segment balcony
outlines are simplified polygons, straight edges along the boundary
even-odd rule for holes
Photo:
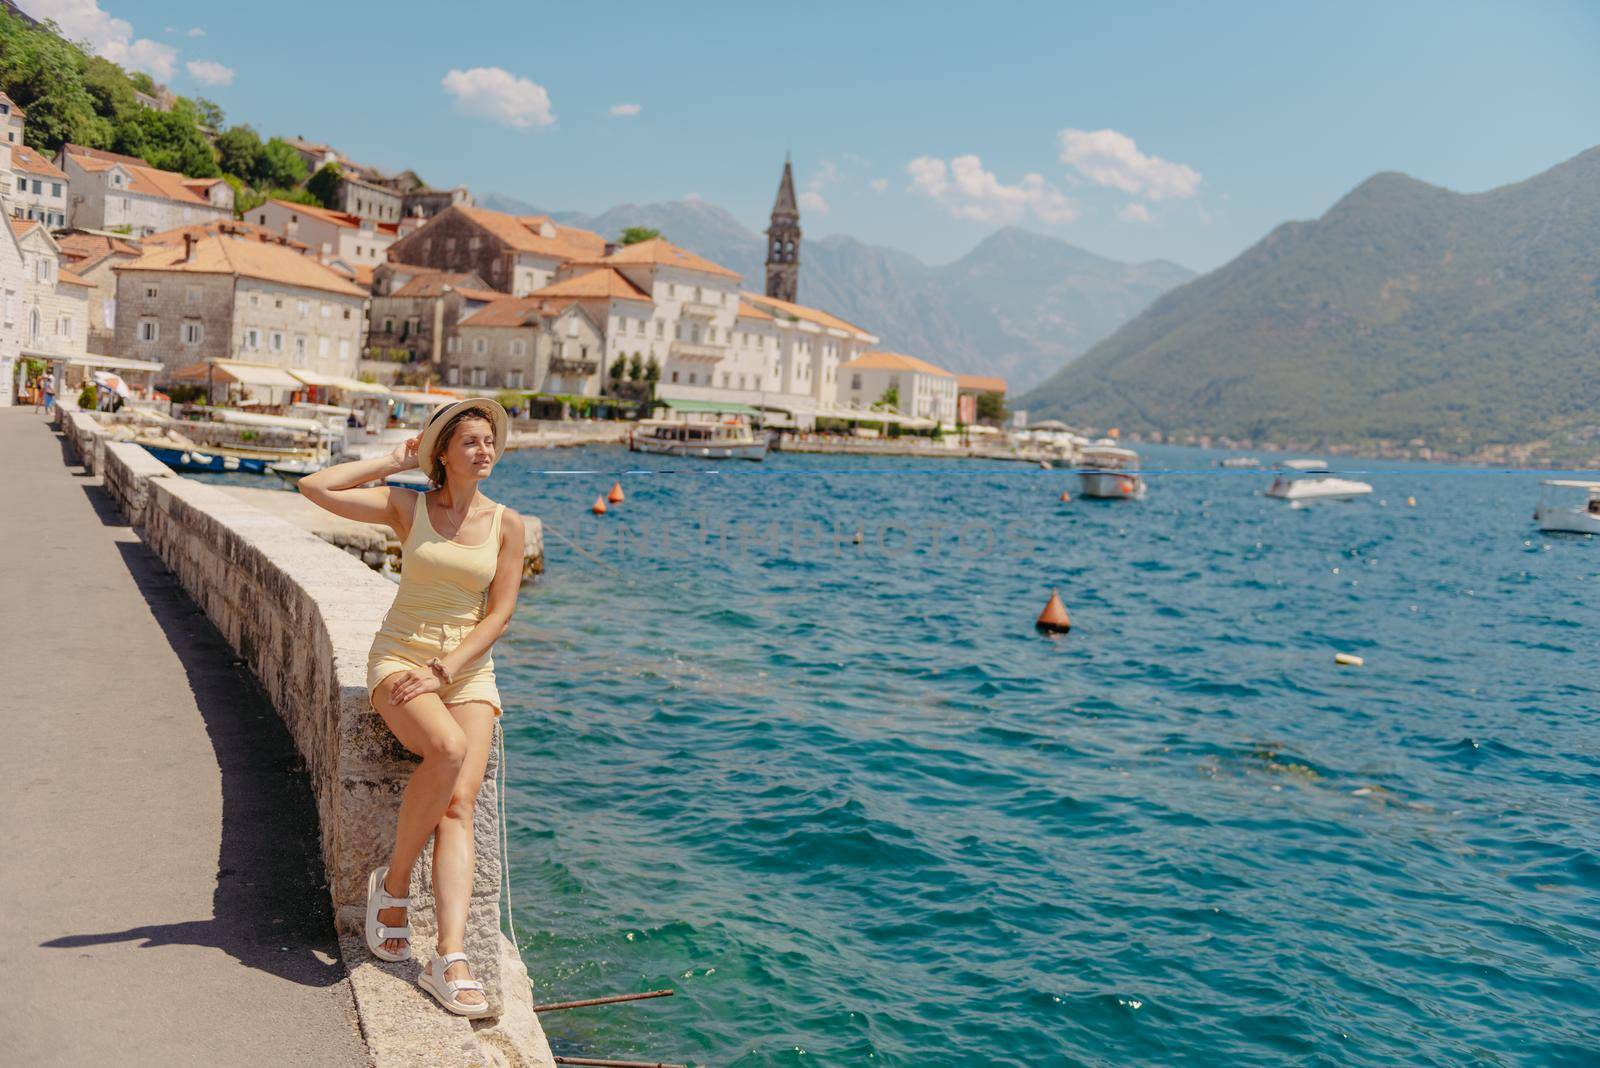
[[[681,305],[681,316],[685,318],[710,320],[714,318],[720,310],[717,306],[699,301],[684,300]]]
[[[550,373],[564,375],[590,375],[599,371],[599,361],[592,359],[571,359],[556,357],[551,359],[549,366]]]
[[[720,346],[674,340],[669,347],[670,358],[688,362],[717,363],[722,360],[726,354],[726,349]]]

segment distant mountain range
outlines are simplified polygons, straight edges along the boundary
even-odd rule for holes
[[[956,372],[997,374],[1007,378],[1013,394],[1034,385],[1122,325],[1162,293],[1194,277],[1192,271],[1164,260],[1132,265],[1097,256],[1055,238],[1014,228],[1000,229],[955,263],[933,267],[898,249],[868,245],[842,234],[803,241],[799,301],[830,311],[880,336],[882,348],[914,354]],[[584,227],[613,238],[629,225],[656,228],[669,240],[742,274],[746,288],[760,291],[764,285],[764,238],[720,207],[696,200],[615,207],[600,215],[547,211],[503,195],[488,195],[484,207],[520,214],[547,214],[560,223]]]
[[[1317,221],[1284,223],[1230,263],[1163,296],[1115,333],[1016,402],[1034,415],[1171,436],[1211,434],[1264,443],[1353,446],[1373,452],[1449,455],[1484,460],[1600,461],[1600,153],[1597,147],[1530,179],[1479,194],[1463,195],[1396,173],[1379,173],[1352,190]]]

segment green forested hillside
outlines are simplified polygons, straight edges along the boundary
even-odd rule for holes
[[[1600,149],[1593,149],[1529,180],[1480,194],[1462,195],[1394,173],[1378,174],[1349,193],[1319,220],[1284,224],[1229,264],[1161,297],[1133,320],[1016,403],[1034,416],[1172,435],[1212,434],[1265,443],[1396,447],[1420,439],[1432,450],[1459,456],[1577,459],[1600,455]]]
[[[245,210],[269,196],[309,200],[310,195],[296,188],[308,178],[302,158],[278,137],[264,142],[251,127],[239,124],[224,130],[222,109],[208,100],[176,97],[169,111],[139,106],[134,91],[154,95],[160,90],[145,73],[128,71],[59,36],[51,22],[32,25],[0,9],[0,86],[26,114],[25,142],[49,156],[68,142],[139,157],[153,166],[195,177],[225,177],[235,187],[239,210]]]

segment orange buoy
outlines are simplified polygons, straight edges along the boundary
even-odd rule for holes
[[[1050,598],[1036,622],[1036,628],[1042,632],[1053,633],[1067,633],[1070,629],[1070,620],[1066,609],[1056,590],[1052,589]]]
[[[625,498],[620,481],[615,481],[606,499],[612,504],[622,504]]]
[[[597,496],[591,510],[596,515],[602,515],[606,513],[607,507],[604,496]]]
[[[1063,490],[1059,498],[1062,503],[1066,503],[1071,501],[1071,497],[1069,491]]]

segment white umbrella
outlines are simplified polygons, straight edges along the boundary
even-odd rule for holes
[[[97,385],[107,388],[125,399],[131,397],[132,391],[121,377],[111,372],[105,371],[93,371],[93,379]]]

